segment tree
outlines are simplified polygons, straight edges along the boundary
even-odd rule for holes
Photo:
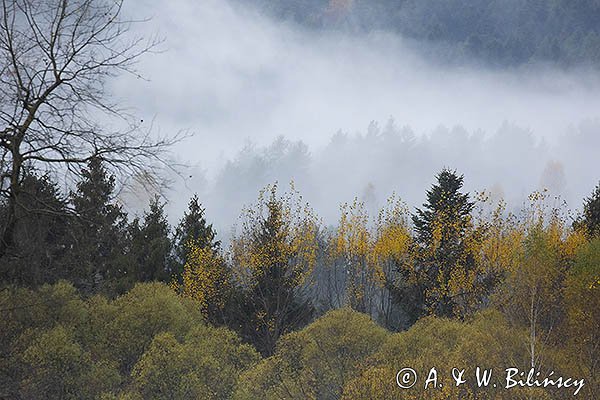
[[[71,260],[72,278],[75,284],[87,292],[95,292],[107,284],[116,285],[120,279],[126,275],[125,255],[128,248],[126,230],[127,218],[121,207],[113,202],[115,183],[115,177],[108,174],[99,158],[94,158],[89,161],[87,168],[82,169],[81,174],[83,179],[77,183],[76,191],[71,193],[71,200],[76,216],[73,226],[75,241],[74,246],[70,253]]]
[[[52,0],[43,2],[31,0],[3,0],[0,12],[0,191],[7,200],[7,212],[0,236],[0,257],[6,255],[13,245],[19,207],[18,198],[22,190],[25,169],[36,166],[39,170],[69,177],[78,176],[81,166],[93,158],[101,158],[119,177],[142,176],[157,184],[158,166],[167,165],[164,161],[165,151],[176,139],[154,138],[150,128],[142,131],[142,123],[132,117],[110,99],[106,84],[109,79],[122,72],[137,74],[133,66],[139,57],[155,48],[158,43],[156,39],[146,40],[128,35],[132,23],[121,16],[122,1],[94,0]],[[119,120],[118,124],[109,124],[115,117]]]
[[[576,228],[580,226],[584,228],[588,235],[593,236],[600,236],[600,184],[598,184],[591,196],[585,199],[582,219],[575,224]]]
[[[138,283],[130,291],[111,302],[104,312],[96,312],[89,325],[97,328],[98,332],[90,332],[94,336],[89,340],[90,344],[97,347],[96,353],[106,359],[117,363],[122,374],[128,376],[140,358],[149,347],[154,337],[162,333],[170,333],[177,338],[182,338],[195,326],[205,324],[199,311],[198,304],[191,300],[177,295],[173,290],[163,283],[151,282],[153,283]]]
[[[6,273],[3,280],[33,287],[45,283],[67,278],[68,271],[65,267],[65,256],[72,243],[71,222],[67,212],[68,206],[65,196],[61,194],[56,184],[46,175],[40,175],[32,171],[26,171],[23,179],[21,191],[17,200],[20,207],[16,217],[15,232],[16,239],[12,257],[4,258]],[[3,203],[0,213],[2,220],[1,225],[6,219],[7,205]]]
[[[174,398],[228,399],[235,389],[239,374],[257,361],[259,354],[249,345],[243,344],[236,334],[224,328],[215,328],[206,323],[198,311],[198,303],[178,295],[165,284],[155,282],[137,284],[129,293],[112,300],[100,295],[82,298],[72,284],[62,281],[53,285],[44,285],[34,290],[10,287],[0,292],[0,312],[2,316],[0,327],[0,399],[111,399]]]
[[[235,290],[231,273],[224,258],[219,252],[209,248],[205,248],[190,244],[187,261],[184,267],[181,284],[173,282],[174,288],[185,297],[189,297],[199,303],[203,315],[212,323],[218,325],[232,323],[229,319],[229,311],[233,305]]]
[[[21,398],[36,399],[56,398],[67,399],[96,399],[104,390],[116,388],[121,378],[113,364],[101,362],[94,362],[91,356],[77,341],[73,332],[59,325],[48,331],[38,332],[31,344],[22,354],[22,361],[26,367],[27,375],[21,382]]]
[[[369,217],[363,203],[355,199],[352,205],[345,204],[341,205],[341,215],[337,229],[330,241],[330,266],[329,287],[336,292],[334,298],[339,299],[337,304],[332,304],[333,307],[348,306],[357,311],[373,315],[376,311],[377,304],[378,278],[375,270],[370,262],[370,256],[373,242],[369,228]]]
[[[369,225],[369,218],[363,203],[356,200],[351,205],[345,204],[340,208],[342,212],[337,229],[329,240],[329,247],[327,265],[321,269],[318,284],[324,286],[329,295],[326,299],[330,308],[349,306],[357,311],[366,313],[387,327],[397,328],[402,318],[390,290],[395,284],[400,284],[397,268],[401,263],[407,263],[410,257],[409,250],[412,241],[409,230],[406,208],[398,199],[391,197],[384,208],[379,213],[373,228]]]
[[[437,181],[427,193],[427,200],[422,209],[417,209],[413,219],[418,254],[415,269],[420,278],[425,297],[425,305],[430,312],[436,315],[448,317],[464,315],[474,301],[476,273],[475,256],[470,244],[474,235],[471,213],[475,204],[469,200],[469,193],[461,193],[464,178],[445,168],[437,176]]]
[[[375,269],[381,291],[378,307],[377,320],[385,327],[392,330],[398,330],[407,326],[407,316],[395,300],[394,294],[396,286],[406,284],[415,287],[410,280],[414,275],[414,266],[412,250],[413,240],[410,230],[408,209],[402,201],[393,196],[388,199],[386,206],[380,210],[376,223],[373,248],[370,257]]]
[[[196,193],[189,201],[187,210],[180,221],[175,231],[174,246],[176,260],[178,267],[174,272],[179,281],[184,270],[184,266],[188,261],[191,248],[196,248],[217,250],[220,246],[220,242],[216,240],[216,232],[213,228],[212,224],[208,224],[205,217],[205,210],[200,203]]]
[[[139,393],[143,399],[155,398],[223,400],[230,399],[240,373],[258,360],[258,354],[250,345],[242,344],[239,338],[232,332],[222,328],[199,325],[193,328],[180,342],[171,332],[157,334],[132,371],[134,393]]]
[[[172,241],[169,236],[170,228],[164,212],[164,207],[165,203],[161,203],[157,195],[149,204],[149,210],[144,213],[144,218],[141,226],[137,218],[130,224],[131,246],[130,252],[133,257],[133,280],[142,282],[151,281],[163,281],[167,282],[170,278]]]
[[[277,195],[277,185],[268,186],[260,193],[258,204],[254,207],[246,210],[242,216],[241,232],[232,239],[234,279],[239,283],[243,298],[239,303],[240,307],[239,314],[243,335],[265,356],[273,353],[277,341],[280,336],[307,323],[311,318],[313,307],[304,292],[314,267],[316,255],[316,219],[307,204],[302,204],[300,195],[294,191],[281,197]]]
[[[390,399],[397,400],[405,399],[416,400],[477,399],[519,400],[557,398],[540,388],[512,388],[508,391],[501,385],[485,387],[479,387],[475,379],[477,366],[485,370],[491,369],[495,375],[509,366],[527,370],[527,355],[522,331],[511,327],[498,311],[487,310],[476,315],[469,323],[430,316],[421,319],[408,330],[391,335],[369,359],[362,369],[353,375],[345,385],[341,399],[348,400]],[[406,383],[415,382],[414,386],[404,390],[398,387],[397,379],[401,382],[405,374],[397,375],[404,366],[412,368],[419,376],[406,375]],[[466,382],[457,386],[452,378],[453,368],[463,369]],[[425,383],[433,366],[437,372],[437,382],[430,382],[426,390]],[[434,360],[443,361],[436,364]]]
[[[48,397],[70,399],[89,399],[98,398],[101,392],[115,389],[121,381],[115,365],[105,359],[100,359],[90,350],[89,339],[98,337],[84,334],[90,327],[86,305],[75,288],[69,283],[61,281],[53,285],[44,285],[34,290],[7,288],[0,296],[0,303],[3,322],[0,332],[1,351],[0,360],[0,397],[19,399],[42,399]],[[98,329],[93,332],[98,335]]]
[[[523,327],[529,333],[526,339],[530,368],[540,368],[548,364],[548,358],[551,348],[565,341],[557,333],[565,316],[563,292],[565,276],[572,264],[579,249],[586,240],[580,232],[568,229],[565,219],[558,208],[548,208],[545,192],[535,192],[529,196],[531,205],[524,210],[522,220],[513,222],[515,233],[511,234],[512,244],[512,254],[506,258],[504,277],[492,299],[495,304],[513,325]]]

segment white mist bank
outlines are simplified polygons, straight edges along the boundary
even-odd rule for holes
[[[567,198],[571,206],[576,208],[597,182],[598,159],[592,149],[599,148],[600,86],[597,73],[581,70],[561,71],[546,65],[531,65],[515,69],[498,70],[440,65],[419,58],[412,49],[420,44],[383,32],[360,36],[326,31],[308,31],[283,22],[277,22],[248,9],[220,0],[163,2],[148,0],[138,2],[127,12],[153,17],[143,28],[149,32],[157,31],[166,37],[165,52],[145,57],[138,67],[149,81],[122,76],[114,89],[144,119],[153,119],[163,133],[187,129],[196,135],[173,149],[179,159],[197,168],[176,181],[170,196],[172,219],[177,219],[191,193],[199,192],[211,216],[221,228],[231,226],[242,205],[255,198],[257,187],[276,179],[283,183],[293,178],[306,196],[327,219],[334,217],[340,202],[351,201],[353,196],[375,197],[377,202],[394,191],[411,205],[420,205],[436,171],[446,165],[464,173],[468,190],[491,188],[517,202],[529,192],[545,185],[544,179],[557,181],[555,190]],[[250,149],[239,153],[250,140],[265,154],[275,150],[261,150],[280,136],[306,144],[307,155],[297,154],[299,165],[272,167],[278,172],[244,173],[236,166],[253,163]],[[332,136],[339,130],[351,134],[366,132],[370,120],[380,121],[381,132],[391,116],[399,127],[408,126],[414,135],[414,146],[394,146],[383,140],[345,146],[329,144]],[[264,156],[272,159],[261,163],[277,165],[276,156]]]

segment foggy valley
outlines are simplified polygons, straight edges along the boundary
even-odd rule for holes
[[[576,209],[595,186],[599,136],[600,83],[594,68],[586,65],[562,66],[546,61],[531,61],[521,65],[491,66],[467,56],[448,62],[423,55],[423,47],[434,53],[437,44],[404,37],[388,30],[355,31],[342,29],[318,29],[285,19],[278,19],[247,4],[211,0],[198,3],[180,0],[168,4],[149,1],[129,5],[153,20],[143,28],[165,37],[164,52],[143,58],[139,66],[147,81],[125,76],[115,82],[115,90],[146,120],[153,120],[163,134],[184,129],[195,135],[174,149],[175,158],[191,167],[173,180],[172,190],[166,193],[171,220],[177,219],[191,194],[198,193],[219,230],[226,235],[243,205],[251,203],[262,186],[276,181],[286,186],[291,180],[328,224],[336,221],[339,204],[363,197],[377,208],[394,192],[411,206],[419,205],[436,172],[445,166],[464,174],[466,187],[470,191],[488,190],[504,197],[516,209],[531,191],[547,188]],[[147,195],[126,196],[128,206],[137,211],[146,206]]]
[[[600,0],[0,0],[0,353],[0,399],[347,400],[397,399],[464,400],[599,399],[600,391]]]

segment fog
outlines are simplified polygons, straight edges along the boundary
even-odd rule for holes
[[[393,191],[411,206],[420,205],[437,172],[444,166],[463,172],[467,191],[488,190],[517,208],[532,190],[546,188],[565,199],[571,208],[577,208],[598,182],[600,138],[600,83],[596,72],[581,68],[561,69],[541,64],[499,69],[484,68],[468,61],[450,64],[422,58],[419,49],[428,46],[387,32],[349,33],[337,30],[312,30],[284,21],[272,19],[247,6],[220,0],[176,0],[168,2],[142,0],[129,5],[128,14],[152,18],[141,27],[147,34],[158,33],[165,38],[162,52],[145,56],[138,66],[145,79],[125,75],[115,81],[113,90],[141,119],[152,120],[162,134],[187,130],[195,135],[172,149],[177,160],[189,164],[166,194],[171,221],[177,221],[192,193],[198,193],[207,210],[207,216],[225,236],[244,204],[253,202],[260,187],[278,180],[283,188],[291,180],[326,223],[335,223],[340,203],[359,197],[375,210]],[[143,206],[145,195],[126,197],[131,210]]]

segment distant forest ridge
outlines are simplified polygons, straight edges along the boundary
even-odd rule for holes
[[[303,26],[315,29],[330,29],[354,32],[390,31],[420,42],[424,41],[432,45],[421,48],[427,55],[451,62],[471,60],[494,66],[516,66],[529,63],[550,62],[565,66],[585,65],[590,66],[600,66],[600,0],[433,0],[251,0],[261,11],[275,18],[293,21]]]

